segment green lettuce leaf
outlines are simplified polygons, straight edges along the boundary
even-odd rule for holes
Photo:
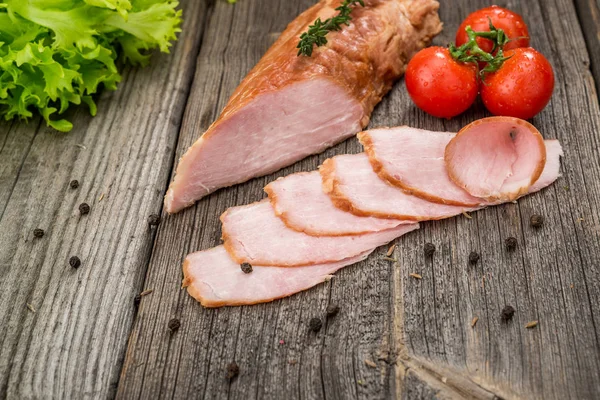
[[[97,108],[93,98],[101,89],[115,90],[122,79],[115,62],[118,57],[133,65],[146,65],[154,48],[166,53],[180,30],[181,10],[177,10],[178,2],[169,0],[4,0],[0,5],[0,116],[8,120],[15,118],[30,119],[37,111],[45,120],[48,125],[60,131],[68,131],[73,128],[70,122],[57,116],[63,113],[72,105],[87,104],[92,115],[96,115]]]
[[[106,8],[112,10],[116,10],[123,18],[127,18],[127,14],[131,7],[131,3],[127,0],[84,0],[86,4],[97,7]]]

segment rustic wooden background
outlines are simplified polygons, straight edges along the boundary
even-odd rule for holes
[[[171,55],[156,55],[148,69],[126,69],[119,91],[102,94],[97,117],[91,119],[83,108],[72,112],[75,128],[69,135],[51,131],[38,120],[0,124],[0,398],[201,398],[256,399],[437,398],[490,398],[589,399],[600,397],[600,181],[598,84],[600,80],[600,13],[598,0],[558,0],[498,1],[523,15],[530,27],[533,45],[551,59],[558,81],[551,104],[533,122],[547,138],[559,138],[565,150],[561,177],[552,187],[519,201],[450,220],[422,224],[422,229],[398,240],[393,256],[397,263],[383,259],[388,248],[379,249],[366,262],[342,270],[329,283],[272,304],[205,310],[181,288],[181,262],[187,253],[219,244],[219,214],[230,206],[252,202],[264,197],[262,187],[274,178],[302,170],[311,170],[333,154],[361,151],[355,138],[274,174],[213,194],[186,211],[163,219],[158,228],[148,227],[147,216],[162,211],[162,199],[177,159],[217,115],[236,85],[294,17],[314,0],[240,0],[234,6],[223,0],[188,0],[183,2],[184,29]],[[402,80],[375,110],[371,126],[407,124],[427,129],[454,130],[486,114],[480,104],[459,118],[448,121],[427,117],[410,103]],[[491,3],[481,0],[443,0],[440,11],[446,29],[435,41],[442,45],[451,40],[459,23],[468,13]],[[341,311],[316,334],[309,331],[307,321],[323,314],[328,304],[338,304]],[[225,378],[226,366],[234,360],[240,366],[240,375],[231,382]],[[500,312],[506,304],[517,309],[512,322],[501,323]],[[547,219],[542,229],[533,230],[527,221],[536,212]],[[509,235],[518,238],[518,250],[509,254],[502,244]],[[424,260],[422,247],[428,241],[438,248],[432,260]],[[75,271],[67,262],[72,255],[80,256],[83,265]],[[78,205],[84,201],[91,205],[90,215],[79,216]],[[470,251],[482,254],[477,266],[467,265]],[[168,322],[176,317],[182,327],[171,333]],[[46,230],[42,239],[32,237],[35,227]],[[540,322],[533,330],[524,326],[533,319]],[[73,178],[81,182],[78,189],[68,187]],[[144,291],[138,308],[134,297]],[[408,276],[418,272],[421,281]]]

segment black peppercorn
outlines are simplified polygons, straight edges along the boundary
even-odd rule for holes
[[[480,258],[479,254],[476,252],[471,252],[469,256],[469,263],[473,265],[477,264]]]
[[[42,229],[36,228],[33,232],[34,237],[38,238],[42,238],[43,237],[45,232]]]
[[[69,262],[70,266],[76,269],[80,267],[81,263],[80,258],[76,256],[72,256],[69,260]]]
[[[309,325],[310,329],[314,332],[318,332],[321,328],[322,326],[322,322],[320,318],[316,317],[314,317],[309,321]]]
[[[240,266],[242,271],[247,274],[251,273],[253,270],[252,265],[248,263],[242,263]]]
[[[177,331],[180,327],[180,322],[177,318],[173,318],[168,322],[168,326],[169,330],[173,333]]]
[[[531,216],[530,221],[531,226],[535,228],[538,228],[542,226],[544,222],[544,217],[540,215],[535,214]]]
[[[90,207],[87,203],[83,203],[79,205],[79,210],[81,215],[85,215],[89,213],[90,211]]]
[[[504,307],[501,313],[501,318],[502,322],[506,322],[510,321],[513,317],[515,312],[515,310],[512,306],[508,305]]]
[[[338,314],[339,310],[339,306],[334,304],[327,306],[326,313],[327,317],[332,317]]]
[[[231,380],[239,375],[239,366],[234,361],[227,366],[227,370],[226,377],[228,380]]]
[[[425,256],[430,257],[433,255],[436,249],[435,245],[434,245],[431,243],[426,243],[424,246],[424,252]]]
[[[79,184],[78,180],[72,180],[70,183],[70,187],[71,189],[75,189],[78,188]]]
[[[155,226],[159,225],[161,219],[159,215],[157,214],[151,214],[148,218],[148,224],[151,226]]]
[[[516,238],[514,237],[510,237],[505,240],[505,246],[508,251],[511,251],[515,249],[516,248],[518,243]]]

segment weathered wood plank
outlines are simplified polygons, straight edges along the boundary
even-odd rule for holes
[[[0,137],[0,279],[0,398],[105,398],[114,396],[128,336],[135,313],[133,298],[140,291],[155,232],[148,227],[147,216],[159,211],[172,162],[177,135],[194,70],[194,61],[199,48],[202,24],[206,9],[204,2],[187,1],[184,30],[171,55],[156,55],[147,69],[125,69],[123,82],[118,91],[104,94],[100,97],[97,118],[91,118],[83,108],[71,114],[76,128],[69,134],[58,133],[36,123],[2,125]],[[85,201],[92,207],[89,215],[79,216],[78,205]],[[67,261],[74,254],[81,258],[81,268],[74,270]],[[43,228],[47,234],[42,238],[34,239],[33,228]],[[79,189],[68,188],[71,179],[79,179]]]
[[[411,357],[449,366],[502,397],[594,399],[600,391],[600,351],[597,326],[600,290],[599,213],[600,168],[598,152],[598,131],[600,112],[593,79],[588,69],[589,59],[573,3],[565,0],[529,2],[510,2],[509,7],[521,13],[529,24],[533,45],[550,59],[555,69],[557,85],[551,105],[533,122],[547,138],[559,138],[564,147],[563,176],[554,186],[518,202],[473,213],[473,220],[462,217],[423,225],[421,230],[401,240],[397,250],[400,265],[396,272],[396,279],[402,282],[396,294],[404,341]],[[436,41],[442,45],[452,39],[459,22],[470,12],[487,5],[484,1],[455,1],[451,7],[442,5],[441,13],[446,31]],[[505,305],[512,305],[517,310],[512,322],[502,323],[499,315]],[[439,248],[432,260],[425,260],[421,249],[425,242],[433,242]],[[537,230],[530,226],[529,219],[532,214],[542,214],[546,220],[544,228]],[[503,241],[510,236],[516,237],[520,244],[515,252],[506,252]],[[443,122],[446,129],[457,130],[466,122],[463,118]],[[470,251],[480,252],[481,260],[474,267],[467,262]],[[466,115],[469,120],[486,115],[480,107]],[[407,276],[413,270],[424,276],[420,282]],[[530,330],[524,326],[531,320],[539,320],[539,326]],[[435,129],[436,125],[425,119],[423,127]],[[411,121],[412,113],[408,110],[404,121]],[[476,315],[479,319],[475,327],[470,324]],[[403,91],[397,96],[407,98]]]
[[[27,124],[22,123],[18,124],[14,122],[10,123],[3,122],[0,131],[0,160],[3,160],[0,164],[0,219],[5,210],[21,171],[25,159],[31,147],[33,140],[39,131],[40,118],[37,118]]]
[[[585,38],[591,65],[591,69],[595,78],[596,86],[596,90],[600,91],[600,0],[574,0],[578,18],[581,24],[583,34]]]
[[[166,218],[159,228],[145,286],[154,289],[154,294],[143,300],[131,337],[118,394],[119,398],[146,398],[152,394],[177,398],[197,397],[220,398],[281,398],[282,394],[296,398],[317,398],[390,397],[392,368],[376,359],[379,349],[389,345],[391,329],[391,286],[388,262],[377,262],[380,252],[369,261],[340,272],[331,282],[290,298],[264,305],[206,310],[181,290],[181,263],[187,253],[220,244],[220,224],[218,217],[227,207],[252,202],[264,197],[263,186],[272,179],[297,171],[314,169],[325,159],[336,153],[359,151],[358,143],[354,140],[303,161],[274,175],[218,192],[200,201],[195,207]],[[310,0],[298,2],[257,0],[237,2],[234,6],[218,1],[209,22],[177,150],[179,156],[213,120],[239,82],[291,20],[314,2]],[[338,303],[341,308],[340,314],[326,323],[318,334],[310,332],[307,325],[310,318],[323,315],[328,303]],[[235,360],[240,367],[240,376],[230,384],[225,378],[225,367]],[[179,318],[182,325],[177,333],[171,334],[166,327],[171,318]],[[387,117],[381,112],[374,117],[375,124],[387,124]],[[376,369],[366,365],[364,360],[373,360],[379,364]]]
[[[220,226],[217,216],[229,206],[248,203],[263,198],[262,188],[269,180],[295,171],[314,169],[322,160],[336,153],[361,151],[354,139],[273,175],[215,193],[184,212],[165,219],[158,231],[145,285],[154,293],[143,299],[130,341],[118,394],[120,398],[172,397],[245,398],[388,398],[397,395],[404,398],[484,398],[505,397],[590,398],[600,390],[597,323],[600,292],[598,272],[598,195],[600,186],[596,130],[600,116],[593,81],[586,67],[588,58],[571,1],[555,0],[507,4],[523,14],[532,27],[533,44],[550,58],[557,72],[557,88],[551,106],[533,121],[548,138],[559,138],[565,147],[564,176],[554,187],[512,204],[445,221],[425,223],[420,231],[399,240],[395,253],[398,265],[380,259],[387,249],[380,249],[364,263],[344,269],[329,283],[290,298],[263,305],[206,310],[180,289],[182,260],[187,253],[219,244]],[[253,66],[288,21],[313,2],[239,1],[234,7],[217,1],[209,22],[177,150],[178,157],[212,121],[244,74]],[[481,106],[451,121],[430,118],[414,108],[401,82],[375,111],[371,126],[408,124],[428,129],[455,130],[486,114]],[[452,39],[460,20],[472,10],[489,5],[480,0],[462,0],[442,5],[441,13],[447,29],[437,42],[443,44]],[[323,316],[327,304],[340,304],[340,314],[327,322],[318,334],[309,332],[306,325],[311,316]],[[527,221],[534,212],[546,216],[546,225],[540,230],[532,230]],[[231,382],[225,379],[225,366],[234,360],[240,367],[240,376]],[[507,303],[518,309],[512,322],[500,323],[500,312]],[[425,262],[421,248],[425,242],[434,242],[438,249],[433,259]],[[513,253],[506,253],[503,242],[508,235],[518,237],[520,247]],[[466,260],[472,250],[481,253],[481,262],[470,267]],[[181,328],[172,334],[166,326],[173,317],[181,320]],[[539,327],[527,331],[523,326],[532,319],[540,319]],[[420,282],[408,276],[411,271],[422,274]],[[474,328],[470,326],[474,316],[480,318]]]

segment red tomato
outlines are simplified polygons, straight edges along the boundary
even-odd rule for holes
[[[469,41],[465,28],[469,25],[475,31],[490,31],[488,16],[496,28],[504,30],[508,38],[512,40],[504,46],[504,51],[517,48],[529,46],[529,35],[527,26],[520,15],[507,9],[502,8],[496,5],[481,9],[470,14],[461,24],[457,31],[455,40],[457,47]],[[480,37],[476,39],[478,44],[481,49],[487,52],[491,51],[493,47],[492,41]]]
[[[424,111],[434,116],[444,118],[450,118],[462,113],[470,107],[476,99],[479,89],[476,65],[469,63],[456,62],[451,56],[448,49],[440,47],[430,47],[420,51],[412,58],[407,67],[405,79],[408,92],[415,104]]]
[[[553,70],[549,62],[542,54],[531,48],[519,48],[505,52],[505,56],[510,57],[497,72],[486,75],[484,82],[481,86],[481,96],[486,107],[491,113],[498,115],[516,117],[523,119],[531,118],[540,112],[549,102],[554,88],[554,77]]]

